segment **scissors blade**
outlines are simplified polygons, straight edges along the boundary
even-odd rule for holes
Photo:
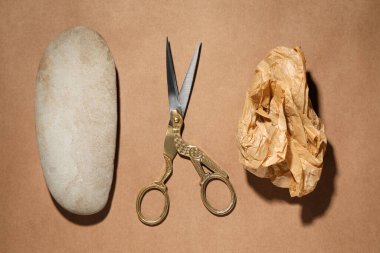
[[[169,109],[170,109],[169,113],[173,110],[178,110],[181,114],[181,105],[180,107],[178,88],[176,78],[173,61],[171,51],[170,43],[167,37],[166,50],[166,57],[167,77],[168,94],[169,102]]]
[[[187,72],[181,88],[180,95],[179,99],[181,107],[181,112],[183,119],[185,116],[189,100],[192,90],[199,60],[200,49],[202,44],[198,42],[196,45],[195,51],[192,57],[192,59]]]

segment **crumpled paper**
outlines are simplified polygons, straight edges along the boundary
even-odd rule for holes
[[[284,188],[289,188],[290,195],[301,197],[313,191],[320,178],[323,165],[323,157],[326,149],[327,141],[323,125],[313,109],[309,96],[309,91],[306,78],[306,69],[304,55],[300,47],[293,48],[277,47],[270,52],[259,64],[256,70],[253,84],[247,92],[242,116],[239,123],[237,136],[239,144],[240,156],[240,161],[244,168],[259,177],[270,179],[274,185]]]

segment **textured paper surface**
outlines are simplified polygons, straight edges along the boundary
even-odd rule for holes
[[[137,252],[249,252],[379,252],[380,224],[379,170],[380,80],[380,7],[377,1],[292,1],[259,1],[171,0],[167,1],[93,0],[89,1],[3,0],[0,4],[0,251],[6,253]],[[106,208],[100,215],[82,218],[62,212],[56,207],[48,193],[39,161],[35,132],[34,94],[36,73],[41,56],[51,40],[65,29],[78,25],[85,25],[99,32],[107,42],[116,63],[119,82],[120,133],[114,182]],[[238,159],[236,128],[241,115],[247,88],[252,83],[253,71],[269,50],[279,45],[301,45],[307,57],[307,67],[315,84],[313,106],[323,120],[328,136],[328,142],[321,179],[313,192],[302,198],[290,198],[288,190],[276,187],[268,180],[259,178],[243,169]],[[174,172],[168,184],[171,203],[168,217],[162,225],[152,228],[141,224],[136,215],[135,202],[138,191],[161,175],[164,161],[162,155],[164,138],[168,120],[165,50],[166,35],[170,38],[178,84],[183,80],[197,40],[202,41],[202,49],[196,78],[185,121],[184,139],[199,146],[228,173],[238,198],[235,210],[228,216],[222,218],[213,216],[204,208],[200,197],[199,178],[190,161],[176,157],[174,164]]]
[[[270,52],[257,66],[253,83],[247,93],[242,115],[238,128],[238,136],[241,164],[248,170],[259,177],[268,178],[278,187],[289,188],[290,195],[300,197],[313,191],[322,174],[323,160],[327,142],[323,125],[313,109],[309,96],[309,89],[307,84],[305,58],[300,47],[295,48],[277,47]]]

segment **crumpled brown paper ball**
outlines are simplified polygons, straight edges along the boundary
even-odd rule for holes
[[[247,92],[242,116],[239,123],[237,136],[239,144],[240,156],[240,161],[243,167],[257,176],[270,179],[274,185],[284,188],[289,188],[290,195],[300,197],[313,191],[321,175],[323,164],[323,158],[327,143],[323,125],[313,109],[309,96],[309,91],[306,80],[306,71],[304,55],[300,47],[292,49],[284,47],[276,47],[259,64],[256,70],[253,84]]]

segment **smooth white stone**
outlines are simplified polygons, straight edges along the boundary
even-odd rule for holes
[[[36,126],[38,145],[43,173],[49,190],[56,201],[63,207],[69,211],[78,214],[87,215],[95,213],[103,209],[108,199],[113,177],[117,124],[117,94],[115,65],[109,49],[104,39],[96,32],[85,27],[76,27],[64,31],[51,42],[45,51],[38,70],[36,84]]]

